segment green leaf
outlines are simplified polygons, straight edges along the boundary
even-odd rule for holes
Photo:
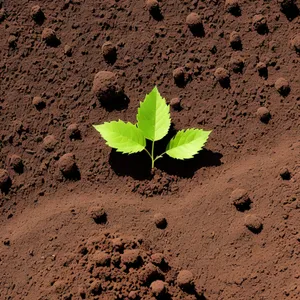
[[[187,159],[191,158],[195,155],[202,149],[206,142],[208,138],[211,131],[205,131],[202,129],[189,129],[185,130],[180,130],[171,140],[167,146],[166,152],[170,157],[183,160],[183,159]]]
[[[144,101],[140,103],[140,106],[138,110],[137,119],[138,123],[137,124],[138,128],[140,128],[144,134],[146,138],[152,141],[156,141],[161,139],[167,135],[169,128],[171,124],[170,113],[170,107],[166,103],[165,99],[161,97],[161,96],[156,86],[149,94],[147,94]]]
[[[137,128],[134,124],[130,123],[131,122],[126,123],[121,120],[117,121],[107,122],[101,125],[92,125],[101,135],[106,141],[106,144],[111,147],[116,149],[119,152],[126,153],[130,154],[142,151],[146,145],[146,140],[141,130]]]

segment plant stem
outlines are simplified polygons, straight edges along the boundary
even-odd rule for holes
[[[152,166],[152,170],[154,167],[154,161],[155,163],[154,154],[154,141],[152,141],[152,148],[151,152]]]

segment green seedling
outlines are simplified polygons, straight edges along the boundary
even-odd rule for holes
[[[145,98],[140,104],[137,115],[137,123],[133,124],[129,122],[119,121],[106,122],[100,125],[92,125],[101,135],[107,145],[115,149],[119,152],[126,154],[130,154],[145,151],[151,159],[152,170],[156,161],[166,154],[173,158],[181,160],[193,158],[204,146],[211,132],[200,129],[193,128],[179,131],[170,141],[167,146],[165,152],[155,157],[154,152],[155,142],[164,138],[167,134],[171,124],[170,107],[161,96],[156,86]],[[146,149],[146,138],[152,142],[151,150]]]

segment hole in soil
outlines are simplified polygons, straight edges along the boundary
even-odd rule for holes
[[[153,18],[157,21],[162,21],[164,18],[159,8],[159,7],[155,8],[154,8],[150,10],[150,13]]]
[[[289,21],[291,21],[295,19],[295,18],[299,16],[299,9],[296,3],[294,3],[294,1],[289,0],[285,0],[281,5],[281,10],[285,15]]]
[[[128,97],[123,93],[120,94],[115,97],[114,97],[108,101],[99,101],[102,107],[106,109],[108,112],[112,112],[114,110],[120,111],[128,108],[128,105],[130,101]]]
[[[198,37],[205,37],[205,33],[204,28],[202,24],[198,24],[198,25],[193,27],[193,28],[190,29],[193,35],[193,36]]]

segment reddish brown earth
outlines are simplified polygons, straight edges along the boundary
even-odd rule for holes
[[[293,299],[300,299],[300,194],[299,135],[300,81],[299,70],[300,32],[299,1],[274,0],[198,1],[143,1],[122,0],[2,1],[0,5],[0,133],[0,183],[1,193],[0,210],[0,299],[9,299]],[[129,156],[117,154],[108,147],[91,125],[119,119],[135,122],[135,116],[139,103],[155,84],[172,105],[173,135],[176,130],[192,127],[213,130],[205,149],[192,160],[180,162],[165,158],[157,162],[157,170],[151,175],[147,153]],[[92,90],[94,76],[100,71],[112,71],[116,79],[98,100]],[[110,92],[123,90],[126,98],[112,99]]]

